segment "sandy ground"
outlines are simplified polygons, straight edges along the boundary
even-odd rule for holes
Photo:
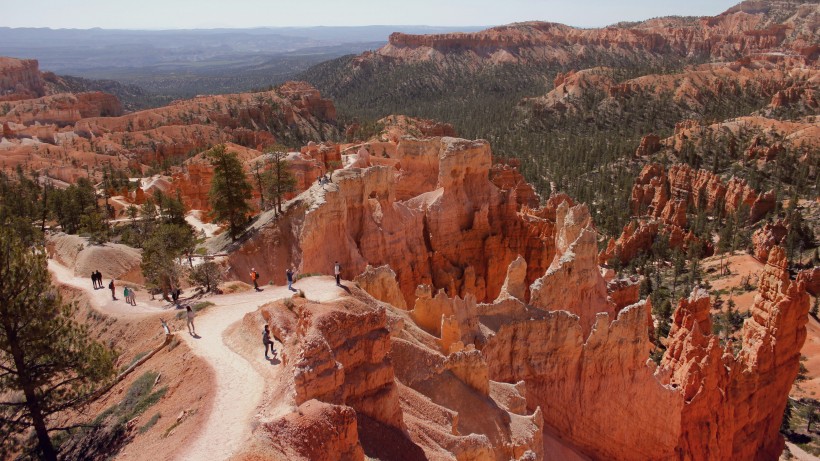
[[[807,327],[807,337],[801,351],[801,355],[806,357],[806,361],[802,362],[808,371],[806,372],[807,379],[801,382],[796,383],[791,392],[791,396],[796,398],[807,397],[820,400],[820,322],[810,315]]]
[[[710,291],[725,290],[731,292],[733,288],[740,288],[742,284],[742,279],[750,275],[751,284],[756,287],[759,274],[765,266],[752,256],[745,253],[736,252],[734,255],[726,257],[715,256],[703,260],[703,269],[706,273],[706,278],[711,284]],[[739,312],[747,312],[753,304],[756,290],[751,290],[740,293],[736,292],[722,295],[724,303],[730,299],[734,301]],[[721,264],[729,268],[730,275],[726,276],[718,275]]]

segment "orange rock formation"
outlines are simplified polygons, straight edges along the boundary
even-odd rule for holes
[[[718,176],[706,170],[694,170],[686,164],[674,164],[667,173],[659,164],[648,164],[643,168],[632,189],[630,205],[633,215],[644,217],[638,221],[628,223],[617,240],[611,238],[607,247],[599,256],[600,263],[610,262],[617,256],[622,263],[628,262],[640,252],[650,248],[658,234],[662,232],[669,238],[670,246],[685,248],[692,244],[698,244],[697,239],[687,229],[687,209],[691,207],[708,211],[732,214],[744,209],[748,214],[750,223],[756,222],[774,208],[775,196],[773,191],[759,194],[744,181],[733,177],[726,183]]]

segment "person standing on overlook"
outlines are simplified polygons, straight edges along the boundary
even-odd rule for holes
[[[340,281],[341,270],[341,266],[338,261],[335,261],[334,268],[334,273],[336,280],[336,284],[337,286],[341,286]]]
[[[291,267],[286,270],[286,274],[288,285],[288,289],[291,291],[295,291],[292,287],[294,272],[292,267]]]

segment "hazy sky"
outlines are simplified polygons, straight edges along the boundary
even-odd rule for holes
[[[7,0],[0,10],[0,26],[12,27],[169,29],[230,27],[237,28],[273,26],[444,25],[452,26],[475,25],[495,25],[528,20],[542,20],[584,27],[595,27],[628,20],[638,20],[667,15],[715,15],[736,4],[740,0],[404,0],[400,2],[384,0],[80,0]]]

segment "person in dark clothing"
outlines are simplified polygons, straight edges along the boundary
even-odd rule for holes
[[[98,288],[97,283],[96,272],[92,272],[91,277],[92,283],[95,290]]]
[[[286,270],[286,274],[288,285],[288,289],[291,291],[295,291],[292,287],[294,273],[291,267]]]
[[[270,337],[269,326],[265,324],[262,336],[263,343],[265,350],[265,358],[267,359],[271,358],[268,355],[268,348],[270,348],[271,354],[275,355],[276,353],[273,342]]]
[[[112,278],[109,284],[109,289],[111,290],[112,294],[112,298],[113,300],[117,300],[116,296],[115,295],[115,284],[113,279]]]
[[[100,271],[97,270],[96,273],[96,279],[97,287],[101,289],[104,288],[103,283],[103,277]]]

